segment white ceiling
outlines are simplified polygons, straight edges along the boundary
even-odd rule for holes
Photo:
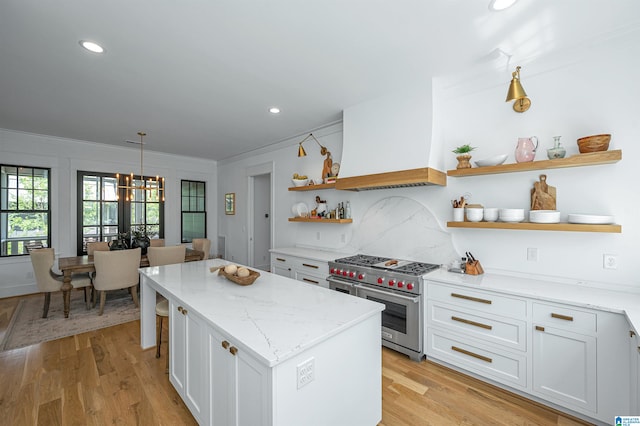
[[[341,119],[343,109],[421,80],[485,64],[495,48],[511,53],[513,59],[529,59],[560,49],[573,47],[639,27],[640,0],[521,0],[503,13],[488,11],[488,0],[132,0],[66,0],[61,2],[36,0],[0,0],[0,128],[123,146],[126,139],[136,140],[139,129],[147,132],[146,150],[220,160],[300,135]],[[106,47],[103,55],[89,53],[78,45],[80,39],[91,39]],[[270,106],[279,106],[283,112],[274,116],[267,111]]]

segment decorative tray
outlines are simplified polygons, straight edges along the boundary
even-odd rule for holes
[[[218,274],[223,276],[229,280],[239,285],[245,286],[253,284],[260,274],[256,271],[249,269],[250,274],[246,277],[239,277],[236,275],[229,274],[224,271],[224,266],[220,267],[213,267],[209,269],[212,273],[218,270]]]

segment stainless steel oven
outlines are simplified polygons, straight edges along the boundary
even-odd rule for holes
[[[387,346],[406,354],[417,360],[421,359],[421,355],[413,357],[417,354],[421,354],[423,347],[423,320],[422,295],[406,295],[383,289],[379,289],[356,283],[356,296],[384,304],[386,308],[382,313],[382,326],[381,335]]]
[[[424,355],[423,345],[424,303],[423,289],[424,275],[438,267],[432,264],[391,259],[366,255],[357,255],[329,262],[330,275],[327,279],[330,289],[381,303],[387,306],[382,313],[382,323],[381,336],[383,345],[408,355],[412,359],[419,361]]]

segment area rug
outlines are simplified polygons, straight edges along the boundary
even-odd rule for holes
[[[44,295],[26,297],[20,300],[3,339],[0,343],[0,352],[23,347],[38,343],[57,339],[119,324],[140,319],[140,310],[135,305],[127,289],[108,292],[103,315],[99,316],[99,304],[87,311],[83,291],[72,291],[69,318],[64,318],[62,293],[53,293],[47,318],[42,318],[42,312],[44,301]]]

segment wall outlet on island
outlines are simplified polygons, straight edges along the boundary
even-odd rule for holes
[[[311,358],[297,365],[297,388],[299,389],[306,385],[314,380],[315,373],[314,358]]]

